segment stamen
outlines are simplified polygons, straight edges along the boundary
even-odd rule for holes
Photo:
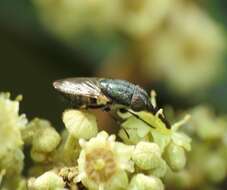
[[[177,122],[174,124],[173,125],[174,130],[176,130],[181,126],[185,124],[191,119],[191,115],[187,114],[188,115],[184,115],[186,116],[181,120]]]
[[[154,108],[158,107],[157,106],[156,97],[157,95],[155,91],[153,90],[152,89],[150,94],[151,98],[151,103]]]

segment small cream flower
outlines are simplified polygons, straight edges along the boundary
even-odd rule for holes
[[[87,142],[81,139],[80,142],[82,149],[78,161],[79,172],[78,181],[81,180],[84,185],[88,188],[94,190],[113,190],[122,188],[123,189],[127,187],[128,183],[127,171],[132,173],[134,169],[131,159],[130,161],[134,147],[132,146],[125,145],[121,143],[115,141],[115,135],[108,136],[108,134],[103,131],[98,134],[97,136],[92,138]]]

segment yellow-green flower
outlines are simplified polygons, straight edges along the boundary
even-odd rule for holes
[[[78,164],[79,172],[78,181],[81,180],[84,185],[88,188],[92,190],[108,190],[125,189],[128,184],[128,179],[127,172],[133,172],[134,170],[133,162],[129,159],[131,159],[134,148],[133,146],[125,145],[121,143],[115,141],[115,135],[108,136],[107,132],[101,131],[97,136],[92,138],[88,141],[81,139],[80,142],[82,149],[78,160]]]
[[[141,120],[131,115],[122,123],[121,127],[125,129],[119,129],[119,134],[118,134],[125,144],[136,144],[141,141],[151,141],[154,137],[153,133],[157,133],[161,135],[168,137],[171,131],[167,129],[165,125],[158,116],[158,114],[154,115],[151,113],[143,111],[139,112],[134,113],[137,114],[141,119]],[[148,126],[145,122],[149,123],[149,125]],[[164,137],[162,140],[166,140]],[[119,116],[122,117],[122,115]]]

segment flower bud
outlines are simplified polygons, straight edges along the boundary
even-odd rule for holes
[[[36,119],[32,122],[35,122],[38,127],[39,125],[39,128],[34,136],[32,144],[35,151],[42,152],[50,152],[54,150],[58,145],[59,144],[61,139],[59,134],[57,132],[50,124],[48,121],[39,119]]]
[[[186,157],[184,148],[175,144],[172,141],[167,147],[164,153],[165,160],[166,160],[170,168],[174,171],[178,171],[184,168],[184,167],[186,163]]]
[[[49,172],[51,171],[47,172],[35,179],[35,178],[30,179],[28,182],[28,189],[33,190],[48,190],[46,189],[55,190],[60,190],[64,189],[65,184],[63,180],[63,179],[53,172]]]
[[[149,171],[148,170],[149,175],[150,175],[160,178],[165,176],[167,172],[168,167],[166,161],[162,159],[161,159],[159,163],[159,166],[158,167],[153,169]]]
[[[67,129],[71,135],[78,139],[82,138],[85,139],[89,139],[97,134],[98,129],[97,128],[97,124],[95,116],[88,112],[76,110],[68,110],[63,113],[63,121]]]
[[[133,153],[133,154],[132,158],[135,163],[139,168],[144,170],[148,170],[159,167],[159,166],[161,163],[162,157],[161,159],[161,154],[160,149],[157,144],[148,142],[139,142],[136,146],[135,150]]]
[[[147,176],[143,174],[138,174],[134,176],[131,181],[129,186],[128,190],[164,190],[164,186],[162,182],[159,178],[151,176]]]
[[[33,161],[38,162],[43,162],[47,161],[47,154],[43,152],[39,152],[35,150],[32,148],[30,152],[31,157]]]

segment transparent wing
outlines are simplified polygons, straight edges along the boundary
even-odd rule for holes
[[[68,79],[59,80],[54,82],[53,84],[56,89],[64,93],[74,95],[78,95],[90,97],[94,97],[95,98],[100,96],[104,96],[104,95],[99,87],[99,79],[97,78],[66,78]]]

